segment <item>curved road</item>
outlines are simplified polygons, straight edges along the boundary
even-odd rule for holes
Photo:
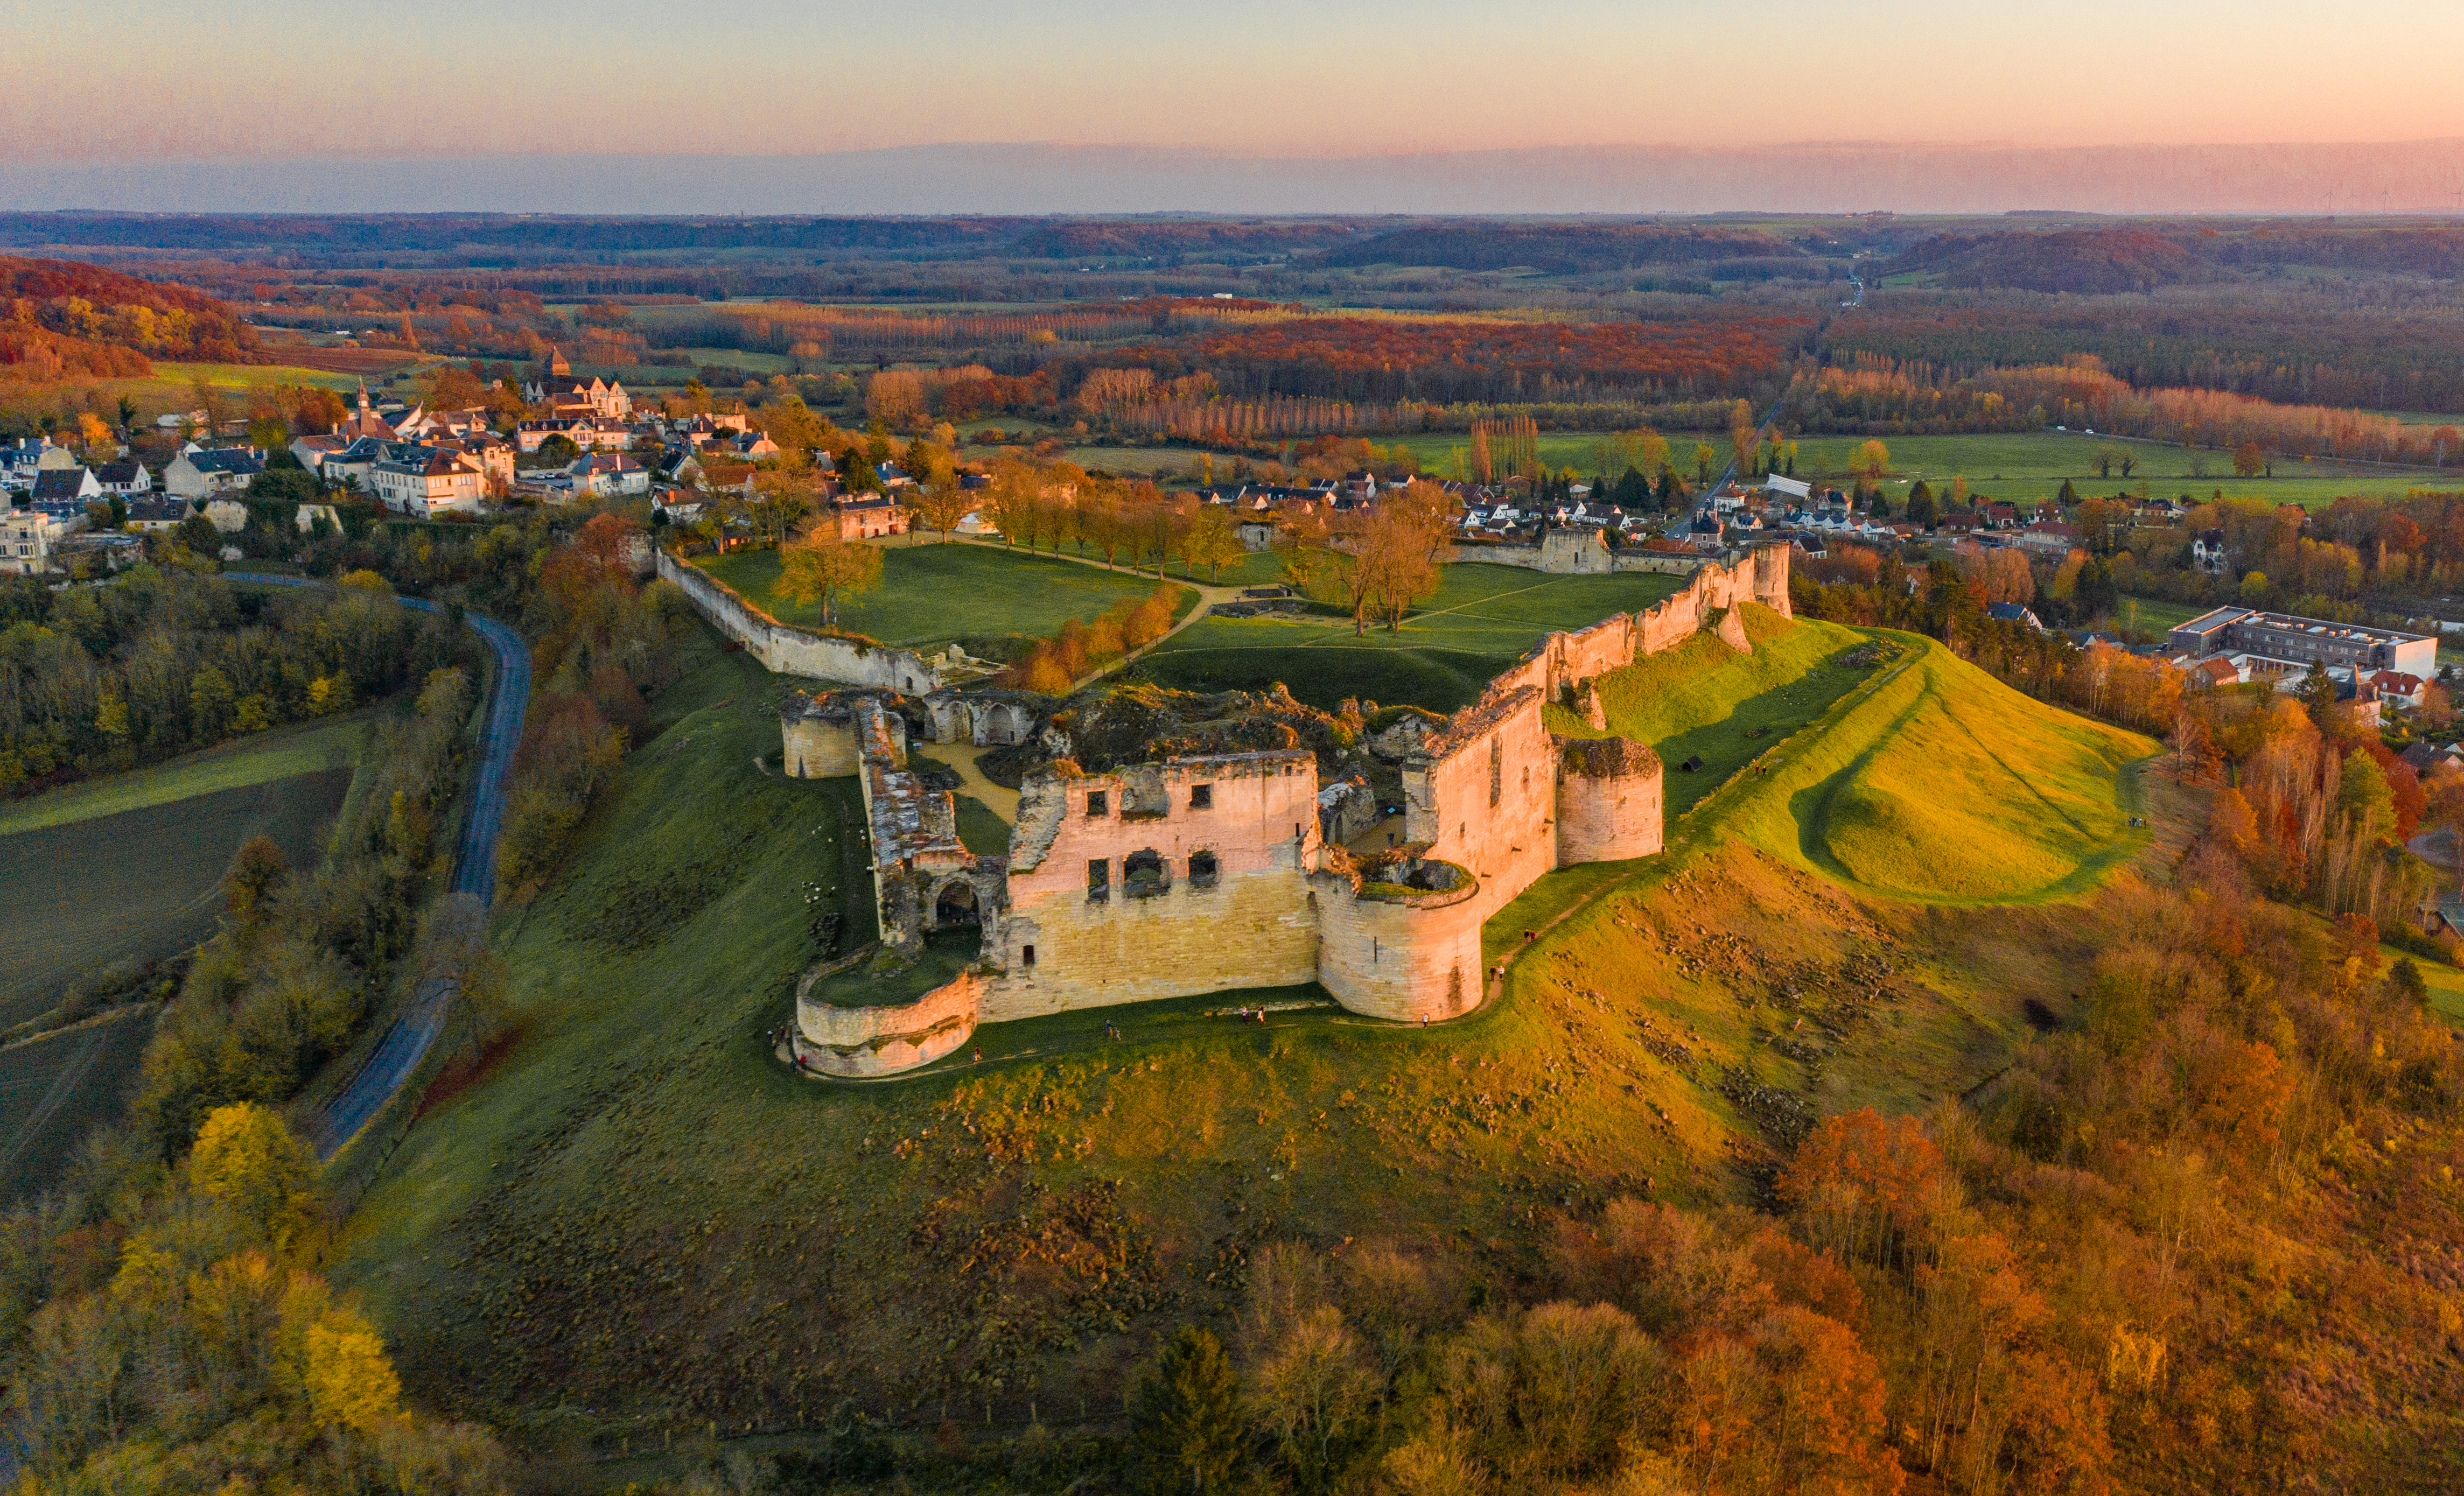
[[[495,651],[497,669],[491,693],[473,797],[455,853],[452,891],[473,894],[483,907],[493,900],[497,839],[505,808],[511,759],[521,737],[531,676],[530,651],[517,633],[499,622],[466,610],[463,621]],[[454,990],[450,979],[432,979],[421,985],[409,1009],[398,1017],[344,1086],[320,1109],[310,1137],[320,1159],[329,1159],[342,1148],[413,1073],[442,1030]],[[224,575],[228,582],[294,586],[321,586],[327,583],[294,577],[241,573]],[[404,605],[444,615],[445,605],[424,599],[400,598]]]

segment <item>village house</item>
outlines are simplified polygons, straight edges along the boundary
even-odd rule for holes
[[[123,528],[140,532],[161,532],[174,530],[191,514],[188,500],[173,497],[148,495],[128,499]]]
[[[55,549],[69,531],[68,523],[40,510],[0,510],[0,572],[18,575],[39,575],[53,569]]]
[[[388,508],[419,518],[446,512],[478,513],[486,477],[478,464],[461,451],[448,449],[405,446],[395,448],[370,470],[369,485],[376,497]]]
[[[42,470],[37,473],[31,497],[32,507],[60,519],[82,515],[86,504],[101,499],[105,493],[91,469],[80,467]]]
[[[106,495],[115,495],[124,498],[151,493],[154,485],[151,474],[142,462],[135,459],[122,459],[99,465],[93,470],[97,482]]]
[[[253,478],[263,471],[262,454],[253,448],[205,449],[190,443],[164,470],[163,489],[173,495],[194,500],[232,492],[245,492]]]
[[[633,458],[620,454],[589,453],[577,460],[566,469],[572,492],[595,496],[632,495],[648,494],[650,474]]]
[[[886,538],[909,533],[911,521],[908,512],[891,496],[861,492],[841,495],[826,502],[817,524],[825,527],[834,526],[838,539],[845,540]]]

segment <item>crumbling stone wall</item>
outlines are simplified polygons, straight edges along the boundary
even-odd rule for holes
[[[1473,1009],[1482,998],[1481,934],[1485,922],[1541,875],[1562,865],[1653,855],[1663,846],[1664,770],[1650,747],[1620,739],[1557,740],[1542,724],[1543,703],[1562,697],[1597,715],[1594,679],[1710,626],[1743,638],[1737,605],[1751,600],[1787,613],[1787,552],[1771,547],[1727,566],[1702,566],[1684,590],[1653,608],[1550,638],[1450,720],[1408,713],[1367,739],[1378,770],[1399,758],[1411,880],[1321,844],[1321,785],[1320,758],[1286,723],[1284,747],[1182,755],[1089,775],[1064,759],[1026,776],[1007,859],[971,857],[957,842],[950,796],[926,790],[900,767],[899,717],[870,696],[852,701],[846,723],[865,789],[887,941],[913,938],[932,922],[937,892],[960,879],[976,890],[984,930],[981,964],[960,979],[900,1008],[839,1009],[800,1001],[798,1052],[828,1074],[878,1074],[924,1062],[957,1046],[976,1023],[1120,1002],[1318,980],[1348,1008],[1398,1021],[1441,1021]],[[790,760],[806,766],[842,762],[828,714],[789,712]],[[981,705],[925,704],[932,733],[982,730]],[[1137,723],[1079,724],[1098,746]],[[1170,738],[1206,730],[1176,715]]]
[[[969,971],[906,1005],[842,1008],[814,999],[819,970],[805,975],[799,987],[797,1021],[790,1042],[803,1067],[826,1075],[854,1078],[890,1074],[938,1059],[964,1043],[979,1021],[983,983],[980,975]]]
[[[1591,862],[1624,860],[1657,854],[1663,846],[1663,765],[1649,746],[1615,737],[1603,739],[1558,739],[1556,861],[1561,868]]]
[[[679,587],[698,612],[721,631],[744,646],[769,671],[916,694],[934,690],[941,683],[933,668],[913,652],[842,637],[819,634],[779,623],[713,577],[664,549],[657,550],[657,574]]]
[[[1332,997],[1353,1011],[1399,1022],[1442,1022],[1477,1008],[1483,997],[1482,909],[1492,902],[1468,869],[1455,869],[1461,881],[1450,890],[1418,891],[1369,881],[1375,874],[1337,865],[1311,877],[1322,930],[1317,977]]]
[[[1073,765],[1053,765],[1024,781],[1008,866],[1008,907],[982,1008],[987,1021],[1241,987],[1291,985],[1314,979],[1318,923],[1307,877],[1319,854],[1316,761],[1306,750],[1276,751],[1176,759],[1102,775],[1077,774]],[[1151,853],[1161,867],[1155,884],[1133,879],[1130,860]],[[1090,864],[1104,867],[1102,896],[1090,892]],[[1214,859],[1211,882],[1192,869],[1200,854]]]
[[[1541,717],[1542,696],[1536,688],[1527,686],[1486,697],[1458,715],[1446,732],[1428,739],[1419,759],[1405,765],[1406,842],[1434,858],[1464,867],[1479,880],[1478,917],[1484,919],[1557,864],[1553,828],[1555,755]]]

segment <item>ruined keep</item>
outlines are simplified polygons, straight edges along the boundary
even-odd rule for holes
[[[1547,701],[1595,715],[1594,678],[1727,623],[1748,600],[1789,615],[1787,550],[1775,546],[1697,571],[1685,590],[1646,610],[1548,638],[1460,714],[1379,734],[1366,747],[1398,760],[1405,806],[1402,846],[1366,858],[1322,840],[1319,763],[1306,748],[1188,755],[1090,774],[1065,757],[1025,777],[1007,856],[974,856],[957,839],[954,800],[905,770],[905,718],[882,696],[851,693],[798,702],[781,722],[789,774],[859,776],[870,833],[882,950],[915,952],[932,933],[971,926],[981,933],[975,961],[954,979],[898,1005],[844,1006],[821,997],[822,967],[805,976],[787,1045],[805,1069],[847,1078],[889,1074],[949,1054],[980,1023],[1213,991],[1317,982],[1346,1009],[1394,1021],[1438,1022],[1469,1012],[1483,1001],[1482,925],[1539,877],[1563,866],[1656,855],[1663,839],[1662,766],[1651,747],[1627,740],[1557,738],[1542,722]],[[965,707],[936,696],[922,703],[922,720],[936,741],[1018,741],[1042,729],[1016,700]]]

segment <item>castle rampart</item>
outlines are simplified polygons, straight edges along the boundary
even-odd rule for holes
[[[1481,881],[1467,869],[1433,859],[1415,859],[1401,869],[1331,869],[1313,875],[1321,935],[1316,978],[1337,1001],[1352,1011],[1399,1022],[1441,1022],[1470,1011],[1482,1001],[1482,931],[1486,902]],[[1388,875],[1410,879],[1402,884],[1375,881]]]
[[[779,623],[706,572],[661,547],[654,553],[658,576],[677,585],[711,625],[741,645],[773,672],[915,694],[933,691],[941,683],[934,668],[913,652],[848,638],[815,633]]]
[[[1091,775],[1064,759],[1027,776],[1006,858],[971,856],[957,838],[953,801],[906,773],[902,719],[874,697],[832,698],[784,714],[791,774],[825,772],[852,759],[864,787],[885,945],[897,952],[956,922],[981,926],[980,957],[963,976],[905,1005],[847,1009],[810,1000],[812,978],[800,990],[796,1052],[823,1074],[873,1076],[923,1063],[959,1046],[976,1023],[1217,991],[1318,982],[1347,1009],[1394,1021],[1441,1022],[1481,1002],[1483,924],[1542,875],[1564,866],[1654,855],[1663,847],[1664,768],[1651,747],[1622,739],[1558,739],[1546,729],[1542,710],[1551,700],[1596,711],[1592,680],[1711,627],[1746,645],[1737,605],[1750,600],[1788,613],[1788,556],[1771,547],[1727,565],[1702,565],[1680,593],[1646,610],[1549,637],[1452,718],[1370,744],[1401,765],[1406,846],[1392,859],[1365,865],[1321,841],[1317,759],[1301,748],[1180,758]],[[935,732],[1024,738],[1033,725],[1019,715],[926,703]]]
[[[1290,985],[1313,979],[1317,933],[1307,878],[1319,854],[1314,759],[1303,750],[1180,758],[1105,775],[1078,775],[1060,765],[1033,776],[1023,784],[1008,869],[1008,914],[1001,926],[996,962],[1003,973],[988,989],[984,1017],[991,1020],[1231,988]]]

